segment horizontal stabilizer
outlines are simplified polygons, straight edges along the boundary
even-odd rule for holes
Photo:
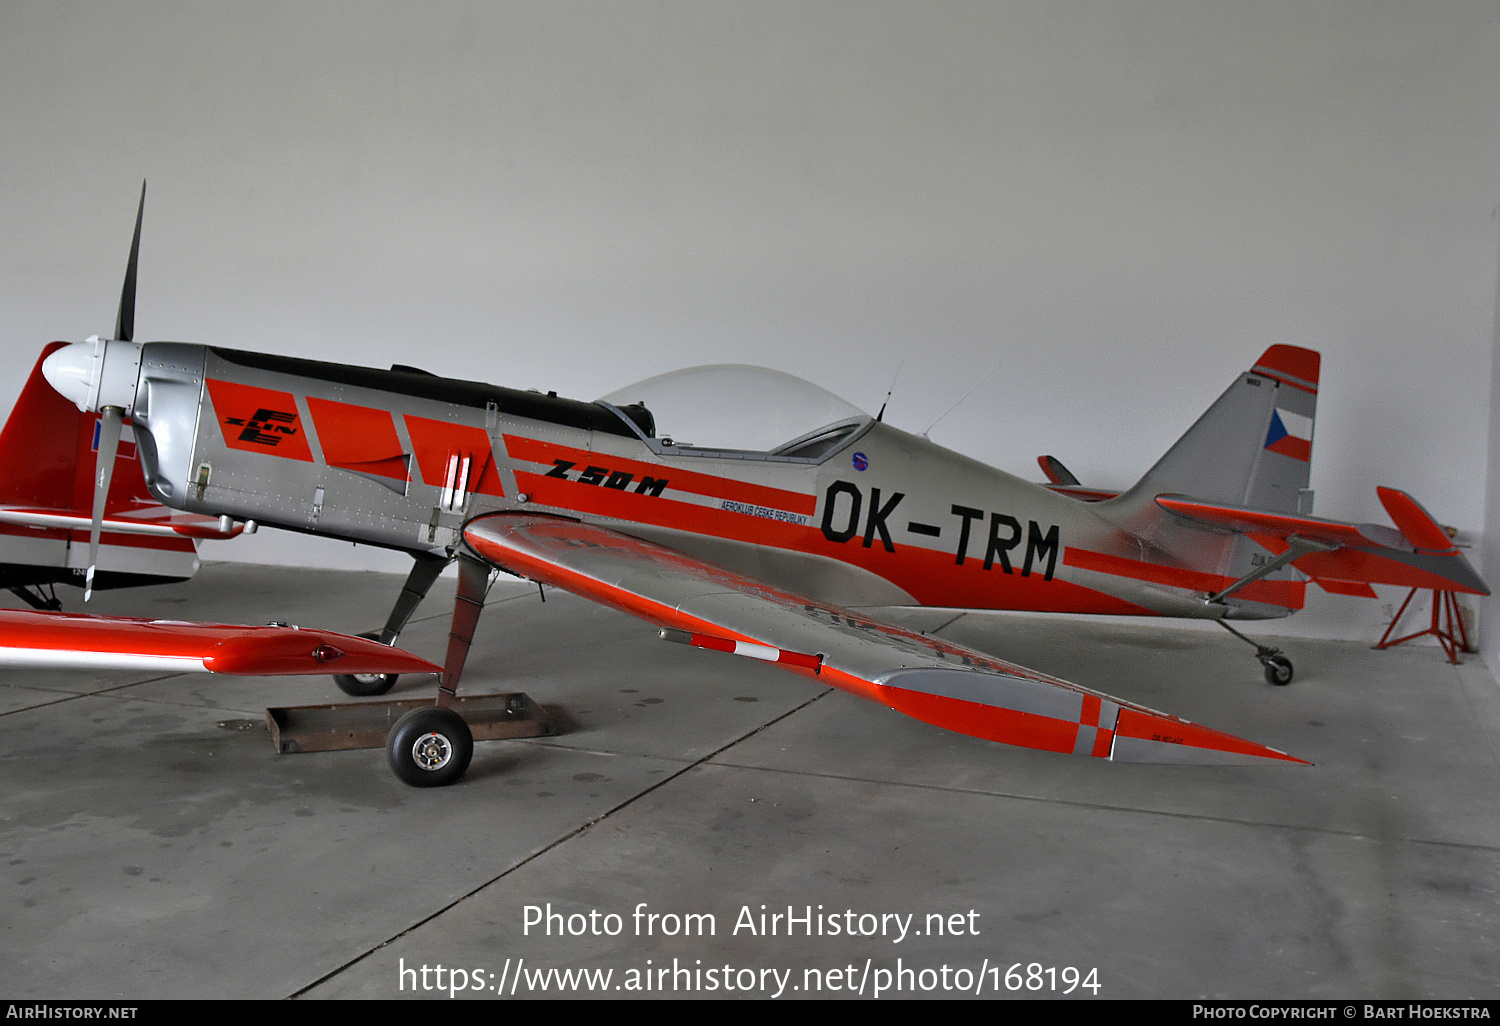
[[[1081,485],[1076,476],[1055,457],[1048,455],[1038,456],[1038,463],[1048,480],[1047,489],[1086,502],[1095,502],[1113,498],[1119,494],[1117,491],[1096,489]]]
[[[662,629],[666,638],[764,659],[948,730],[1021,747],[1119,760],[1217,763],[1247,759],[1300,762],[1284,753],[1095,692],[961,645],[910,630],[760,582],[680,552],[604,528],[554,517],[499,512],[471,520],[463,532],[469,547],[492,564],[638,616]]]
[[[1449,535],[1413,497],[1396,489],[1380,486],[1377,490],[1377,494],[1388,514],[1409,543],[1418,551],[1452,554],[1457,553],[1457,546]]]
[[[1056,457],[1049,455],[1038,456],[1038,463],[1050,483],[1054,485],[1067,486],[1078,486],[1081,482]]]
[[[20,610],[0,610],[0,666],[87,669],[163,670],[170,672],[212,672],[245,675],[355,674],[441,672],[441,668],[410,653],[366,639],[326,631],[281,625],[236,626]]]
[[[1293,537],[1335,546],[1331,551],[1315,551],[1292,561],[1292,565],[1330,592],[1373,597],[1372,583],[1489,595],[1489,588],[1439,525],[1411,496],[1394,489],[1380,488],[1379,495],[1400,531],[1382,525],[1345,523],[1299,514],[1274,512],[1199,500],[1184,495],[1160,495],[1155,502],[1165,510],[1198,525],[1245,534],[1276,555],[1286,551]]]
[[[1341,546],[1379,544],[1382,533],[1389,542],[1390,529],[1375,525],[1358,525],[1327,520],[1304,515],[1258,510],[1218,503],[1205,502],[1180,495],[1157,496],[1157,504],[1175,514],[1211,526],[1249,534],[1267,534],[1282,538],[1296,535]],[[1365,536],[1362,527],[1371,529],[1375,537]]]

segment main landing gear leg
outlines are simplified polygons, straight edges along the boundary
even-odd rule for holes
[[[419,787],[442,786],[456,781],[466,770],[473,753],[473,734],[463,718],[451,707],[483,606],[490,570],[488,564],[462,554],[459,558],[459,582],[445,664],[435,705],[412,711],[396,722],[387,738],[388,759],[393,770],[406,784]]]
[[[1256,657],[1264,668],[1265,678],[1270,685],[1285,686],[1291,683],[1294,673],[1293,663],[1278,648],[1262,645],[1249,638],[1219,618],[1218,623],[1236,637],[1250,645],[1256,650]]]
[[[418,554],[384,627],[380,632],[371,632],[359,635],[389,645],[393,645],[413,613],[429,591],[431,586],[449,562],[449,557],[429,554]],[[359,697],[375,696],[387,693],[399,677],[395,674],[342,674],[333,676],[337,686],[348,695]]]

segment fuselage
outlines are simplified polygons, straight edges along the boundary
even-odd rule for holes
[[[646,404],[617,406],[438,377],[412,369],[380,370],[180,343],[144,343],[131,409],[148,486],[158,501],[175,508],[418,553],[448,553],[461,543],[461,525],[480,513],[517,509],[596,521],[830,603],[1223,617],[1227,609],[1203,598],[1231,580],[1208,569],[1227,559],[1228,538],[1205,531],[1182,535],[1170,554],[1114,522],[1112,504],[1084,502],[1028,482],[860,414],[767,449],[728,449],[686,444],[654,430],[666,412]],[[1301,583],[1264,580],[1229,615],[1278,615],[1301,604]]]

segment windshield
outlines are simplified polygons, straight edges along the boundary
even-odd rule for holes
[[[620,408],[643,405],[654,419],[655,435],[663,445],[704,449],[764,452],[796,458],[814,458],[832,451],[832,446],[850,435],[870,419],[863,411],[822,388],[788,374],[764,368],[742,365],[710,365],[669,372],[616,391],[600,400]],[[631,413],[631,418],[639,424],[648,419]]]

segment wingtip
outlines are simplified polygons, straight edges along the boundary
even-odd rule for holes
[[[1192,723],[1159,714],[1151,714],[1138,709],[1122,708],[1116,726],[1111,755],[1112,761],[1154,763],[1215,764],[1226,765],[1272,762],[1313,766],[1310,762],[1277,749]]]
[[[1093,693],[1081,693],[1070,686],[1013,676],[946,667],[900,669],[877,681],[882,703],[914,718],[961,733],[1016,746],[1128,762],[1222,765],[1269,762],[1310,763],[1281,751],[1219,731]]]

